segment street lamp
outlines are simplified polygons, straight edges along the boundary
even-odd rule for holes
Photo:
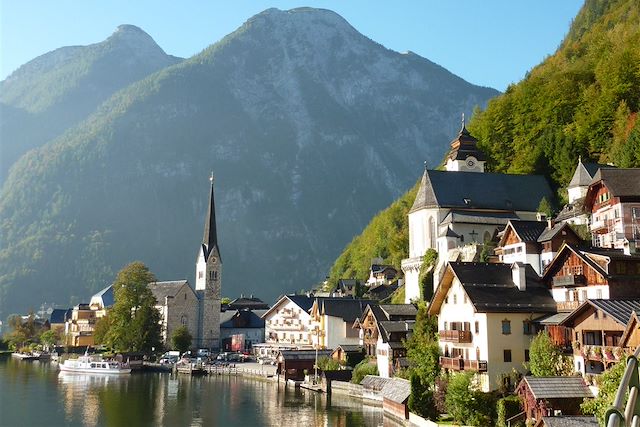
[[[314,385],[317,384],[317,372],[318,364],[317,366],[318,361],[318,357],[319,337],[319,327],[317,324],[315,327],[316,342],[315,345],[315,353],[314,374]]]

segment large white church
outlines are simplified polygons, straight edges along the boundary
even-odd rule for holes
[[[446,262],[460,260],[465,249],[473,249],[492,239],[497,231],[503,228],[510,219],[541,220],[541,215],[538,211],[542,199],[552,200],[554,194],[543,175],[511,175],[485,172],[486,155],[477,147],[477,141],[467,130],[463,120],[462,127],[457,137],[451,143],[451,149],[447,157],[446,170],[430,170],[425,167],[416,199],[408,214],[409,228],[409,258],[402,260],[402,267],[405,277],[405,303],[421,298],[419,275],[424,256],[429,249],[438,251],[438,265],[434,279],[437,273]]]

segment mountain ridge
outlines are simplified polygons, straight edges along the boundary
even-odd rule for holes
[[[115,93],[91,116],[51,142],[23,156],[12,170],[0,199],[0,238],[8,244],[0,253],[0,310],[26,308],[34,293],[49,302],[76,302],[102,287],[120,267],[133,259],[141,259],[162,279],[193,278],[193,258],[202,230],[209,173],[215,172],[218,233],[225,258],[223,294],[258,293],[271,297],[308,286],[327,272],[330,259],[373,213],[413,184],[415,178],[410,170],[415,158],[439,158],[445,150],[461,111],[467,112],[496,94],[495,90],[476,87],[440,68],[407,54],[387,55],[387,49],[346,28],[320,30],[299,24],[290,29],[273,28],[263,15],[188,59],[161,69]],[[327,39],[298,37],[297,31],[320,31]],[[326,52],[317,46],[328,41],[336,47]],[[272,11],[268,14],[298,18],[302,12],[285,15]]]

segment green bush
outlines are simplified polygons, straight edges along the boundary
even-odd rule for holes
[[[518,396],[508,396],[498,400],[496,406],[496,414],[497,418],[496,423],[496,427],[507,427],[507,423],[506,420],[516,415],[521,412],[521,404],[520,400]]]
[[[409,409],[420,416],[427,419],[436,420],[439,414],[436,408],[434,394],[428,384],[423,382],[420,377],[415,372],[410,376],[411,388],[411,392],[408,403]]]
[[[365,359],[356,365],[354,369],[351,382],[356,383],[354,384],[359,384],[366,375],[378,375],[377,364],[371,363],[369,359]]]

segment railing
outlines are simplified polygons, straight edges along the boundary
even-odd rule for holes
[[[586,277],[582,274],[577,274],[574,275],[557,276],[553,278],[553,286],[556,287],[574,286],[579,285],[584,285],[586,282]]]
[[[560,311],[572,311],[576,309],[582,303],[579,301],[565,301],[561,302],[557,302],[557,310]]]
[[[638,400],[638,395],[640,388],[640,380],[638,372],[638,358],[640,355],[640,347],[638,347],[632,356],[627,357],[627,365],[616,394],[612,405],[606,412],[605,419],[607,427],[640,426],[640,400]],[[625,404],[625,400],[628,391],[628,397]]]
[[[442,368],[450,369],[457,371],[470,371],[487,372],[487,361],[470,360],[466,359],[451,357],[440,357],[440,364]]]
[[[446,342],[461,343],[472,343],[472,336],[471,331],[453,330],[439,330],[439,337],[440,341]]]

